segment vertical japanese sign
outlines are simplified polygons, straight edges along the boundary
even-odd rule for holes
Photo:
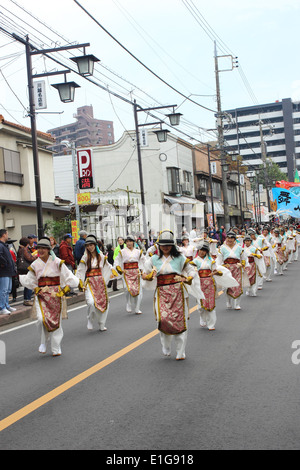
[[[81,149],[77,151],[77,159],[78,171],[79,185],[79,189],[89,189],[94,188],[93,179],[92,156],[92,149]]]
[[[35,105],[36,109],[46,109],[47,107],[46,95],[45,82],[44,80],[38,80],[40,81],[35,81],[33,85]]]
[[[73,220],[74,221],[71,221],[72,236],[72,240],[73,246],[76,243],[79,238],[79,221],[75,220]]]

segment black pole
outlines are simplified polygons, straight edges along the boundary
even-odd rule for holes
[[[38,237],[40,238],[44,236],[42,204],[39,167],[38,152],[37,136],[36,121],[35,106],[33,92],[32,62],[31,59],[29,39],[27,35],[26,40],[26,52],[27,74],[28,82],[29,104],[29,109],[31,124],[32,146],[34,169],[35,188],[36,196],[37,224],[38,222]]]
[[[209,168],[209,179],[210,183],[211,201],[211,206],[213,221],[213,226],[215,226],[215,219],[214,210],[213,193],[212,177],[211,170],[210,152],[210,147],[208,143],[207,145],[208,162]]]
[[[141,198],[142,208],[143,224],[143,228],[144,236],[146,239],[146,248],[147,250],[149,244],[148,241],[149,236],[148,234],[148,230],[146,218],[145,198],[144,189],[143,175],[142,164],[141,152],[139,134],[138,123],[137,108],[136,100],[134,100],[134,118],[135,122],[136,142],[137,148],[138,164],[139,172],[140,186]]]

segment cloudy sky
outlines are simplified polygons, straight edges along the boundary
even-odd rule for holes
[[[71,43],[91,43],[87,51],[102,60],[96,65],[95,83],[91,83],[74,73],[68,74],[68,80],[73,80],[81,86],[76,92],[74,103],[64,104],[60,102],[57,92],[49,85],[62,81],[62,76],[46,77],[47,90],[48,114],[38,114],[38,129],[44,131],[73,121],[77,107],[93,104],[95,118],[114,121],[116,139],[120,138],[125,129],[134,129],[132,105],[124,100],[131,102],[135,99],[142,108],[177,104],[184,120],[180,128],[183,138],[201,141],[212,140],[215,123],[214,113],[217,109],[214,64],[214,41],[217,40],[217,56],[238,56],[239,68],[220,73],[222,110],[272,102],[290,97],[300,101],[299,29],[300,9],[300,0],[213,0],[209,2],[202,0],[101,0],[33,0],[1,0],[0,11],[0,99],[0,112],[8,120],[30,126],[26,110],[28,103],[25,51],[24,46],[11,38],[4,30],[24,37],[28,34],[31,42],[40,49],[65,45]],[[38,73],[61,70],[60,66],[39,54],[33,58],[33,72]],[[74,50],[56,55],[66,66],[70,66],[69,56],[81,55],[82,51]],[[219,68],[226,69],[231,67],[231,57],[219,57]],[[113,36],[151,71],[147,70],[123,49],[108,33]],[[94,17],[96,22],[82,9],[80,5]],[[101,87],[107,88],[118,96],[110,94]],[[140,116],[141,121],[146,120],[147,115]]]

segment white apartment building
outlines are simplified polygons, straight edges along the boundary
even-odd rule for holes
[[[193,175],[193,146],[172,134],[168,134],[168,140],[164,143],[159,143],[155,134],[148,129],[141,139],[141,158],[148,229],[156,233],[161,230],[167,228],[175,231],[177,237],[180,237],[183,225],[189,232],[193,224],[204,227],[204,204],[195,198]],[[139,166],[137,152],[135,131],[126,131],[120,139],[112,145],[92,147],[93,155],[92,159],[94,186],[91,192],[108,192],[122,189],[140,193],[140,187]],[[56,195],[74,201],[74,190],[71,155],[54,157],[54,171]]]
[[[232,116],[232,120],[224,125],[224,138],[228,153],[234,152],[238,153],[242,156],[245,163],[255,168],[262,164],[262,155],[261,132],[262,134],[267,158],[270,158],[280,167],[281,171],[287,174],[289,181],[293,181],[295,169],[300,167],[300,103],[293,102],[290,98],[272,103],[266,104],[234,109],[225,111]]]

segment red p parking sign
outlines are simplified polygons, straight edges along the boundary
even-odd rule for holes
[[[79,189],[88,189],[94,187],[93,182],[92,156],[92,149],[82,149],[77,151],[78,176],[79,178]]]

